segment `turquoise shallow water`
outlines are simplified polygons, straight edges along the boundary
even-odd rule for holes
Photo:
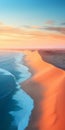
[[[23,64],[24,55],[21,53],[0,53],[0,130],[25,130],[25,129],[28,125],[31,114],[32,111],[34,107],[34,103],[32,98],[25,92],[22,90],[20,85],[19,84],[24,81],[31,77],[31,73],[29,71],[28,67],[27,67],[24,65]]]

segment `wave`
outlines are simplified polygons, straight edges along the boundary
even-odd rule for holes
[[[0,99],[3,98],[12,92],[16,86],[16,83],[14,75],[7,71],[3,69],[0,69]]]
[[[0,102],[4,100],[4,103],[1,103],[0,108],[0,114],[1,118],[3,118],[2,115],[2,109],[5,114],[6,112],[6,118],[5,120],[5,116],[2,122],[0,122],[1,126],[0,124],[0,129],[3,130],[5,129],[10,130],[23,130],[27,127],[31,113],[34,106],[33,101],[33,99],[26,93],[22,90],[20,85],[19,84],[24,81],[28,79],[31,75],[31,73],[30,73],[28,68],[27,67],[23,65],[23,61],[24,55],[21,53],[1,53],[0,56]],[[2,104],[5,104],[5,108],[4,109]],[[8,103],[6,106],[6,102]],[[6,120],[7,119],[9,120]]]

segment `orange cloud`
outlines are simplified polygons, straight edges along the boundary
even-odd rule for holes
[[[52,33],[42,30],[37,30],[35,25],[34,29],[35,28],[34,30],[30,29],[29,31],[29,29],[17,28],[10,26],[4,25],[4,24],[0,26],[0,48],[39,48],[50,47],[54,47],[58,46],[57,47],[61,46],[65,47],[65,36],[64,34]]]

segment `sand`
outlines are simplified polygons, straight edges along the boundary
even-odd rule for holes
[[[34,72],[31,78],[23,83],[22,86],[22,87],[34,100],[34,102],[35,106],[30,119],[29,125],[26,130],[65,130],[65,71],[60,69],[61,68],[55,67],[55,66],[45,62],[46,61],[43,61],[41,57],[37,51],[32,52],[28,51],[23,52],[26,54],[25,60],[26,64],[30,67],[30,71],[34,70],[32,71]]]

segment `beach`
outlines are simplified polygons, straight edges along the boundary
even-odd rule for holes
[[[42,57],[38,52],[38,51],[26,51],[24,52],[26,56],[25,59],[26,64],[30,67],[30,71],[33,71],[32,77],[28,80],[22,83],[22,89],[28,93],[34,100],[34,109],[33,109],[31,117],[29,123],[28,128],[27,126],[26,130],[58,130],[64,130],[65,128],[65,122],[64,124],[65,118],[65,95],[64,97],[65,89],[65,73],[64,69],[60,69],[60,67],[56,67],[58,66],[50,63],[51,62],[46,62],[46,61],[42,59]]]

